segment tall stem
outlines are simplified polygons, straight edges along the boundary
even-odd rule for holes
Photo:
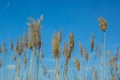
[[[100,78],[102,78],[100,80],[104,79],[102,77],[102,52],[100,58],[101,59],[100,64],[100,76],[101,74]]]
[[[30,69],[29,77],[30,79],[28,80],[33,80],[32,69],[32,68],[34,57],[35,53],[34,55],[34,50],[36,50],[34,46],[33,48],[33,52],[31,56]]]
[[[67,58],[66,60],[66,64],[65,75],[65,80],[68,80],[68,64],[69,60]]]
[[[105,53],[106,49],[106,33],[104,31],[104,80],[106,76],[106,73],[105,64],[106,62],[106,51]]]

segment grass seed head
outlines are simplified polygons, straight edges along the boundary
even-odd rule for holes
[[[83,47],[81,43],[79,41],[80,49],[80,56],[83,56]]]
[[[61,52],[59,50],[60,46],[61,36],[59,35],[60,34],[55,32],[53,36],[52,43],[52,48],[53,54],[55,58],[59,58],[60,54],[59,52]]]
[[[26,24],[28,25],[30,29],[29,34],[29,43],[28,44],[30,49],[32,49],[32,47],[39,47],[40,48],[41,47],[41,43],[40,32],[40,25],[42,21],[43,17],[42,15],[38,21],[36,21],[32,18],[29,18],[29,23]]]
[[[63,53],[66,59],[70,59],[71,58],[71,54],[70,54],[67,42],[65,40],[63,48]]]
[[[0,43],[0,53],[2,53],[2,45]]]
[[[10,40],[10,47],[12,51],[14,50],[14,46],[13,41],[10,37],[9,42]]]
[[[0,59],[0,69],[2,66],[2,61],[4,60]]]
[[[69,36],[69,44],[70,48],[68,49],[70,49],[70,53],[73,51],[74,47],[74,33],[71,33]]]
[[[28,33],[26,29],[24,29],[24,45],[27,49],[28,47],[28,40],[29,42],[28,37]]]
[[[93,51],[94,47],[94,33],[92,34],[91,45],[91,53]]]
[[[77,70],[80,70],[80,63],[78,59],[76,58],[74,58],[75,66]]]
[[[84,56],[87,62],[89,60],[88,55],[88,53],[85,47],[84,50]]]
[[[108,26],[107,22],[104,18],[100,17],[99,19],[98,17],[100,29],[104,32],[107,30]]]

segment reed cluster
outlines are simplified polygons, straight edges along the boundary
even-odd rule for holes
[[[120,80],[120,68],[118,62],[119,64],[119,47],[120,49],[119,45],[116,50],[116,53],[112,53],[111,51],[106,50],[106,30],[108,29],[108,25],[107,21],[103,18],[102,17],[98,18],[100,29],[104,34],[103,43],[97,45],[96,40],[95,38],[96,34],[92,33],[91,40],[89,44],[91,46],[87,47],[86,48],[82,42],[79,42],[79,44],[76,44],[75,37],[73,32],[68,35],[68,40],[63,40],[62,30],[53,33],[51,44],[51,50],[53,57],[52,57],[54,61],[53,64],[55,65],[51,65],[52,69],[51,71],[48,66],[45,65],[44,61],[45,57],[42,39],[41,32],[41,26],[43,18],[42,14],[38,20],[36,20],[33,18],[29,17],[28,20],[29,20],[27,24],[28,28],[29,29],[24,29],[24,34],[17,38],[16,43],[15,42],[11,37],[9,40],[10,46],[4,42],[0,44],[0,80],[5,80],[3,75],[3,78],[2,75],[6,73],[3,70],[7,66],[8,68],[6,74],[7,80],[46,80],[44,79],[53,80]],[[79,48],[79,52],[78,52],[80,56],[75,56],[75,55],[74,48],[76,51],[77,47]],[[63,41],[63,46],[62,44]]]

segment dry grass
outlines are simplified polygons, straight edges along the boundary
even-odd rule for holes
[[[30,17],[29,20],[29,22],[27,24],[29,29],[25,29],[24,31],[24,35],[20,36],[17,40],[15,45],[13,41],[11,38],[9,39],[10,43],[10,48],[4,41],[1,45],[0,43],[0,55],[4,56],[4,58],[0,56],[0,68],[7,66],[12,63],[10,62],[12,61],[8,61],[9,59],[5,61],[6,57],[6,56],[3,55],[11,52],[12,60],[14,61],[15,69],[13,70],[14,76],[11,71],[10,75],[5,75],[10,79],[8,80],[12,80],[12,78],[13,76],[15,80],[42,80],[46,78],[47,79],[52,80],[51,75],[54,76],[54,80],[61,80],[61,76],[62,78],[62,80],[75,80],[75,79],[79,80],[119,80],[120,78],[118,78],[119,76],[120,68],[118,64],[119,58],[119,47],[117,47],[116,52],[115,54],[111,52],[110,51],[106,51],[106,35],[104,35],[104,43],[96,46],[95,35],[93,32],[92,35],[90,44],[90,48],[84,47],[83,48],[84,45],[80,42],[79,41],[78,47],[80,51],[79,50],[79,55],[81,55],[76,57],[78,58],[74,58],[76,56],[72,56],[72,53],[74,53],[74,48],[75,50],[77,49],[75,45],[76,43],[74,35],[74,33],[70,33],[68,36],[68,42],[66,39],[66,41],[62,40],[62,30],[59,31],[54,33],[52,38],[52,42],[50,43],[52,48],[51,49],[55,62],[54,61],[54,66],[52,67],[53,71],[52,73],[49,73],[49,67],[44,65],[45,64],[43,61],[45,57],[46,54],[44,54],[43,45],[41,35],[41,23],[43,19],[43,15],[41,15],[39,19],[37,21],[34,19]],[[107,22],[104,18],[101,17],[97,20],[99,20],[99,25],[101,30],[105,33],[108,27],[108,23]],[[73,65],[70,63],[73,62],[73,58],[74,60],[76,70],[72,69]],[[75,72],[76,77],[70,72],[74,70]],[[62,41],[64,41],[64,43],[62,46],[63,47],[61,51],[61,47]],[[105,78],[106,73],[107,74],[109,75],[108,77],[110,78]],[[110,57],[104,57],[107,55],[110,55]],[[30,56],[31,54],[31,59],[29,56],[28,58],[28,54]],[[60,60],[63,59],[63,60],[61,63]],[[63,57],[64,54],[64,59],[60,57]],[[79,74],[76,72],[80,71]],[[96,63],[97,63],[97,65],[93,64]],[[89,74],[89,73],[93,73],[94,74]],[[62,52],[63,54],[63,55],[61,54]],[[60,67],[63,66],[63,68]],[[99,68],[97,67],[98,65],[99,67]],[[9,72],[8,69],[7,72]],[[73,77],[73,78],[70,77],[74,76]],[[7,51],[10,50],[12,51]],[[102,48],[101,46],[102,44]],[[1,73],[1,69],[0,71]],[[104,74],[104,78],[103,76]]]

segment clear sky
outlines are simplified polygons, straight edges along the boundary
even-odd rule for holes
[[[36,19],[38,19],[42,13],[44,16],[42,24],[42,28],[41,32],[42,36],[42,40],[44,45],[44,51],[46,56],[47,54],[47,57],[52,57],[51,43],[52,37],[54,30],[60,31],[58,30],[62,29],[63,32],[62,37],[63,35],[63,40],[68,40],[68,34],[72,32],[74,32],[75,36],[75,45],[76,49],[74,50],[74,54],[78,53],[79,48],[77,44],[77,41],[81,41],[83,45],[89,49],[90,45],[90,39],[93,31],[95,35],[96,44],[100,44],[101,43],[103,38],[103,34],[99,27],[98,19],[99,17],[103,17],[107,20],[108,24],[108,29],[106,33],[107,36],[106,41],[107,39],[106,45],[107,43],[107,49],[111,49],[114,51],[117,45],[120,45],[120,36],[119,38],[120,30],[120,1],[118,0],[0,0],[0,43],[2,43],[4,41],[8,42],[8,38],[10,37],[15,41],[20,35],[24,33],[24,28],[26,27],[27,29],[27,25],[26,24],[28,20],[28,17],[32,17]]]

